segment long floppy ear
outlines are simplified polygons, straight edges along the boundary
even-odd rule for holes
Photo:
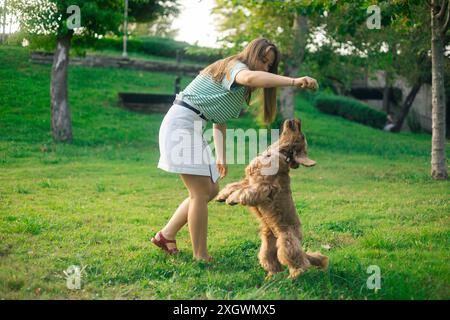
[[[298,163],[306,167],[311,167],[315,165],[316,163],[316,161],[312,160],[307,157],[306,153],[302,151],[303,152],[296,153],[298,152],[294,152],[294,160]]]

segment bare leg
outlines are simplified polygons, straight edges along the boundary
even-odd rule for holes
[[[161,231],[164,237],[170,240],[175,239],[177,232],[189,221],[189,231],[190,231],[194,257],[197,259],[208,259],[206,243],[207,237],[207,203],[217,195],[219,187],[217,183],[213,184],[209,176],[203,176],[182,174],[181,177],[189,192],[189,197],[184,200],[179,206],[167,224]],[[169,249],[176,245],[172,243],[167,244]]]
[[[213,193],[216,196],[218,189],[211,181],[210,177],[182,174],[182,179],[189,191],[189,195],[190,201],[189,200],[188,220],[189,230],[191,238],[194,258],[200,260],[206,260],[210,259],[207,250],[207,234],[208,212],[207,205]]]
[[[180,204],[171,218],[166,225],[161,231],[162,235],[169,240],[174,240],[178,232],[187,222],[188,213],[189,205],[189,196]],[[172,250],[176,245],[173,243],[167,243],[167,247]],[[159,240],[159,235],[157,235],[157,239]]]

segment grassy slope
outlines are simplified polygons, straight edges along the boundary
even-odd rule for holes
[[[293,194],[305,231],[305,248],[324,251],[322,245],[329,244],[330,268],[325,272],[311,270],[294,282],[286,279],[286,271],[265,282],[264,273],[256,260],[259,243],[257,222],[244,208],[211,203],[209,219],[209,249],[217,261],[211,265],[193,262],[187,228],[181,230],[178,241],[182,254],[177,258],[167,257],[149,244],[148,237],[160,228],[187,194],[179,178],[157,169],[158,149],[157,136],[162,115],[139,115],[115,107],[117,91],[131,91],[169,93],[172,89],[174,75],[108,69],[70,68],[70,99],[75,141],[72,145],[52,144],[50,132],[49,83],[50,66],[29,64],[26,50],[17,48],[0,48],[0,298],[127,298],[173,299],[178,298],[255,299],[408,299],[449,298],[450,271],[448,262],[450,242],[448,183],[429,179],[430,135],[403,134],[394,135],[318,113],[306,100],[298,99],[298,114],[302,119],[309,143],[310,157],[318,161],[317,167],[292,171]],[[87,266],[82,291],[67,290],[63,272],[71,265]],[[367,268],[371,265],[379,265],[382,275],[382,289],[377,293],[366,288]],[[222,184],[237,180],[243,175],[243,165],[231,165],[229,175]],[[252,127],[254,122],[249,117],[229,122],[229,127]]]

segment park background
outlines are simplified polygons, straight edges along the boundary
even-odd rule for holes
[[[444,110],[449,107],[448,1],[208,1],[129,1],[126,59],[123,55],[124,1],[24,1],[2,1],[2,41],[0,55],[0,299],[449,299],[450,293],[449,243],[449,186],[447,178],[448,122]],[[319,162],[315,168],[294,170],[291,174],[294,201],[304,227],[304,248],[321,251],[331,257],[328,271],[310,270],[295,281],[288,280],[286,271],[266,282],[257,258],[260,243],[257,223],[245,207],[230,207],[216,203],[210,203],[208,243],[214,264],[193,262],[187,228],[181,230],[178,240],[181,256],[169,257],[152,246],[148,239],[164,224],[187,194],[179,178],[157,169],[159,128],[163,112],[133,112],[119,100],[119,92],[173,96],[177,79],[182,90],[200,69],[219,58],[238,52],[249,40],[262,35],[277,43],[283,55],[280,72],[290,76],[309,75],[318,79],[321,87],[317,94],[280,89],[280,112],[276,122],[268,126],[258,116],[259,104],[257,100],[236,120],[229,122],[228,128],[277,128],[283,119],[295,116],[302,119],[311,158]],[[206,13],[190,14],[186,23],[180,17],[197,6],[215,9],[208,19],[218,30],[214,34],[207,26],[203,30],[216,40],[180,41],[178,29],[203,18]],[[80,290],[68,290],[65,271],[73,265],[83,269]],[[65,10],[72,4],[80,6],[81,28],[69,29],[66,23],[72,14]],[[381,269],[381,289],[367,287],[368,268],[375,265]],[[232,165],[221,185],[241,179],[246,165]],[[53,53],[64,54],[66,48],[72,62],[61,70],[54,69]],[[432,50],[431,10],[440,30],[436,42],[441,51]],[[394,116],[394,132],[384,130],[388,113]],[[68,111],[62,122],[51,124],[63,111]],[[420,115],[431,118],[421,121]]]

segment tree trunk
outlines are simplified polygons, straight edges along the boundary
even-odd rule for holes
[[[283,120],[290,119],[294,119],[295,101],[295,87],[283,87],[280,91],[280,110],[281,116]],[[291,68],[290,66],[286,65],[285,75],[291,77],[297,77],[299,68]]]
[[[434,179],[447,179],[448,177],[446,162],[445,147],[445,104],[444,71],[444,57],[443,44],[445,32],[442,34],[442,24],[432,8],[435,6],[435,1],[433,1],[431,12],[431,29],[432,37],[431,41],[432,69],[432,141],[431,164],[431,174]]]
[[[295,78],[299,76],[300,67],[303,62],[305,54],[308,31],[308,21],[306,16],[296,15],[294,19],[293,28],[295,37],[294,39],[293,52],[286,57],[285,62],[285,70],[284,75]],[[294,87],[285,87],[280,89],[280,112],[283,119],[294,119],[295,101],[295,93],[296,91]]]
[[[415,83],[408,95],[403,104],[399,115],[394,127],[391,130],[391,132],[399,132],[401,129],[403,125],[404,120],[405,120],[414,101],[416,96],[422,85],[422,81],[419,80],[419,81]]]
[[[7,4],[7,0],[4,0],[3,17],[2,22],[3,20],[2,27],[3,25],[2,41],[0,42],[5,43],[6,39],[6,20]]]
[[[71,142],[72,140],[72,133],[71,120],[68,99],[68,74],[69,52],[71,43],[72,33],[57,40],[57,47],[55,51],[51,74],[51,106],[52,128],[53,139],[56,141]]]
[[[391,89],[390,82],[390,75],[387,70],[384,73],[384,77],[385,83],[383,91],[382,110],[389,114],[390,111]]]

